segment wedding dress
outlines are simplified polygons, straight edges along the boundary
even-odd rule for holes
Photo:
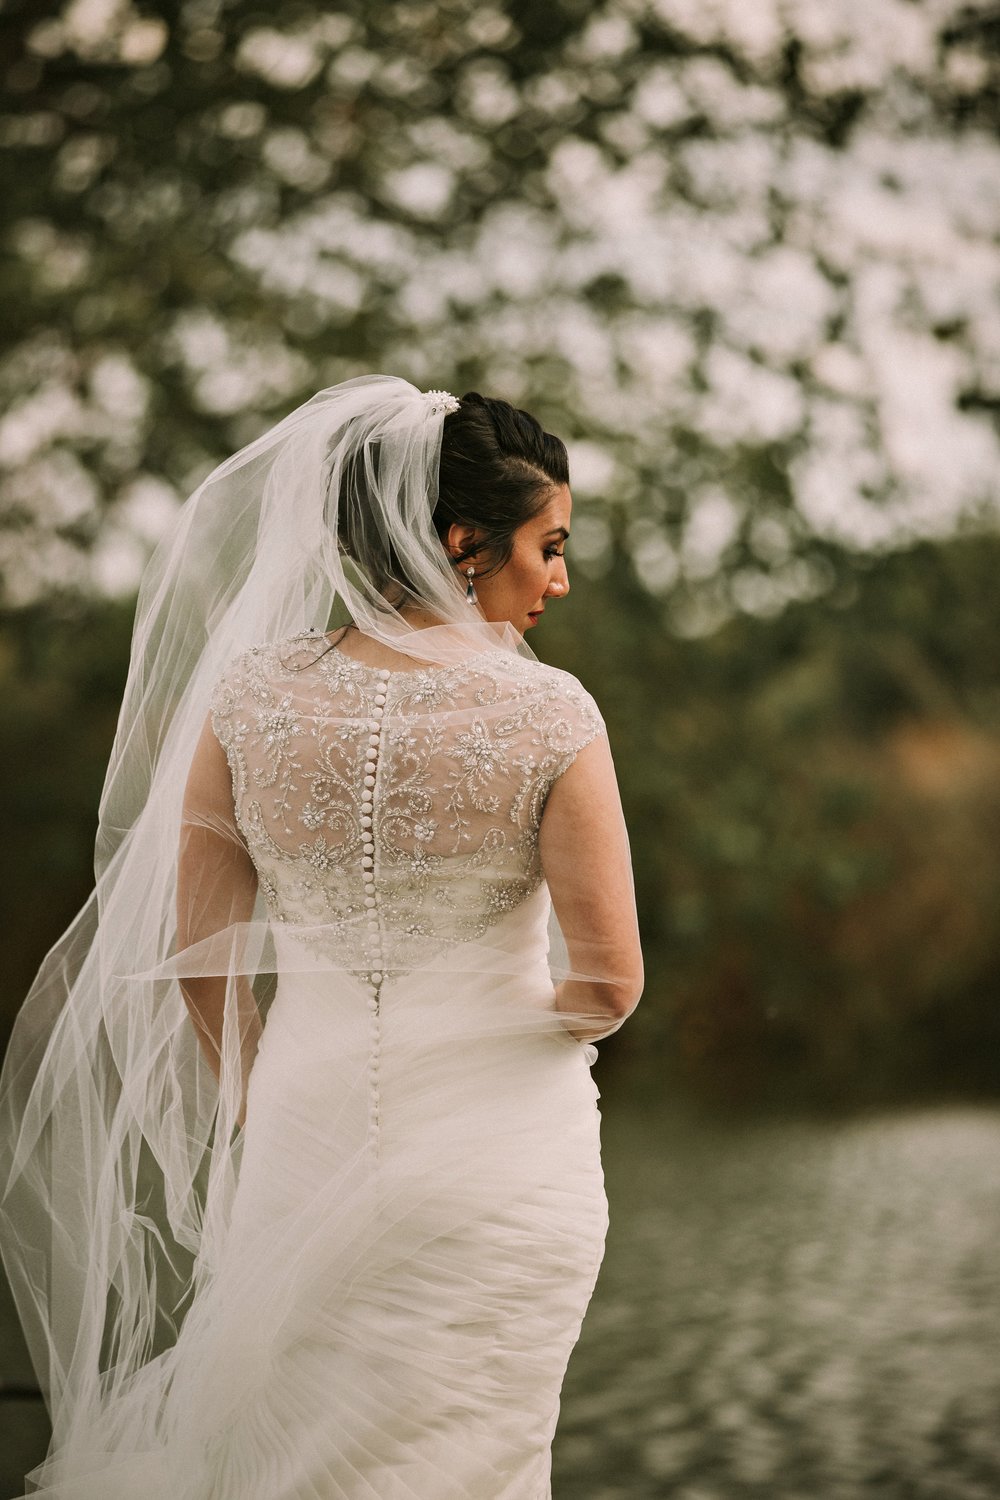
[[[314,629],[273,630],[351,588],[328,555],[313,576],[298,562],[293,591],[282,528],[261,543],[270,492],[258,476],[239,529],[210,480],[185,534],[184,579],[201,566],[238,582],[215,602],[210,646],[191,624],[190,595],[162,587],[170,558],[144,580],[129,689],[103,807],[98,892],[44,967],[11,1047],[2,1088],[5,1254],[29,1343],[54,1416],[54,1443],[30,1490],[51,1500],[545,1500],[561,1382],[601,1263],[606,1225],[593,1047],[575,1040],[554,1004],[560,957],[550,950],[550,900],[538,848],[549,793],[580,752],[604,732],[595,702],[570,675],[542,664],[490,628],[420,632],[421,641],[370,629],[415,662],[403,671],[365,665]],[[181,996],[218,984],[222,1038],[218,1081],[205,1067]],[[429,416],[410,386],[376,376],[406,417],[422,433]],[[356,411],[361,380],[322,394]],[[205,535],[231,551],[218,562]]]
[[[569,676],[537,663],[485,654],[467,664],[389,673],[321,648],[308,636],[244,656],[222,680],[212,718],[231,765],[239,820],[276,924],[289,924],[288,946],[303,946],[303,971],[282,976],[251,1077],[243,1158],[227,1263],[219,1270],[216,1301],[190,1340],[203,1346],[191,1366],[182,1428],[202,1427],[216,1500],[405,1497],[534,1500],[548,1494],[549,1452],[563,1373],[597,1274],[606,1229],[591,1048],[580,1045],[552,1018],[545,893],[536,839],[547,790],[602,724],[592,700]],[[368,972],[347,973],[364,950]]]

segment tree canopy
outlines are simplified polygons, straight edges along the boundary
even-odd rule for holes
[[[375,368],[458,391],[476,385],[533,407],[573,441],[573,482],[584,509],[574,546],[599,569],[623,542],[641,584],[664,598],[668,624],[689,634],[710,629],[733,608],[763,615],[828,588],[843,555],[992,523],[1000,359],[1000,161],[996,12],[957,0],[826,6],[821,0],[579,0],[313,5],[301,0],[269,15],[243,0],[133,6],[126,0],[69,0],[60,11],[24,0],[4,9],[0,182],[8,217],[4,351],[0,366],[0,566],[11,603],[69,586],[126,592],[176,503],[215,462],[319,386]]]

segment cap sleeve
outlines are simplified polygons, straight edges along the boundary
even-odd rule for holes
[[[605,723],[594,699],[573,676],[566,672],[553,673],[552,689],[540,729],[546,752],[537,765],[538,779],[535,789],[535,803],[539,816],[546,797],[553,784],[572,764],[580,751],[606,731]]]
[[[260,704],[264,695],[264,682],[261,664],[266,648],[258,646],[244,651],[231,661],[215,684],[211,697],[210,720],[214,734],[225,752],[231,771],[238,820],[241,800],[247,788],[247,770],[244,757],[244,743],[250,730],[253,706]]]
[[[568,769],[580,751],[607,730],[595,700],[577,680],[566,674],[555,718],[555,737],[556,761],[552,777],[553,781]]]
[[[249,652],[244,652],[230,663],[215,684],[211,697],[210,714],[213,731],[226,752],[232,766],[233,754],[240,735],[239,711],[245,699],[248,685],[248,668],[251,657]]]

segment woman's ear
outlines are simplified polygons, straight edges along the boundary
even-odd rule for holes
[[[445,538],[445,548],[454,561],[460,558],[474,558],[478,549],[479,535],[475,527],[464,523],[453,523],[449,528]]]

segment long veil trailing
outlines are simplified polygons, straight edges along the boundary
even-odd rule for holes
[[[231,1333],[228,1387],[209,1391],[178,1363],[177,1350],[202,1320],[225,1257],[240,1171],[247,1078],[276,976],[292,971],[362,977],[374,962],[354,928],[323,910],[303,908],[302,931],[274,919],[266,888],[240,878],[246,856],[230,810],[197,796],[198,751],[227,670],[256,648],[316,632],[316,644],[338,611],[364,634],[420,662],[446,667],[487,652],[489,660],[535,660],[516,630],[486,622],[466,593],[432,525],[443,424],[454,398],[374,375],[322,391],[212,473],[189,499],[147,568],[138,601],[128,682],[100,808],[95,890],[73,925],[50,952],[17,1022],[0,1082],[1,1184],[5,1263],[55,1429],[50,1459],[35,1475],[39,1490],[53,1496],[161,1495],[179,1500],[169,1466],[149,1467],[185,1423],[224,1424],[249,1390],[263,1326],[287,1316],[290,1293],[274,1244],[273,1297],[260,1300],[256,1321]],[[406,943],[406,963],[431,975],[442,961],[433,934],[400,921],[398,931],[381,931],[380,964]],[[515,973],[521,960],[496,927],[465,944],[463,964],[480,972]],[[279,744],[294,703],[259,702],[254,730]],[[192,998],[217,1015],[221,1048],[214,1062],[192,1023]],[[403,612],[407,603],[429,610],[440,623],[417,631]],[[476,711],[500,729],[506,707],[483,699]],[[306,1277],[310,1246],[298,1245],[296,1267]],[[497,1011],[487,1025],[497,1031],[515,1024]]]

